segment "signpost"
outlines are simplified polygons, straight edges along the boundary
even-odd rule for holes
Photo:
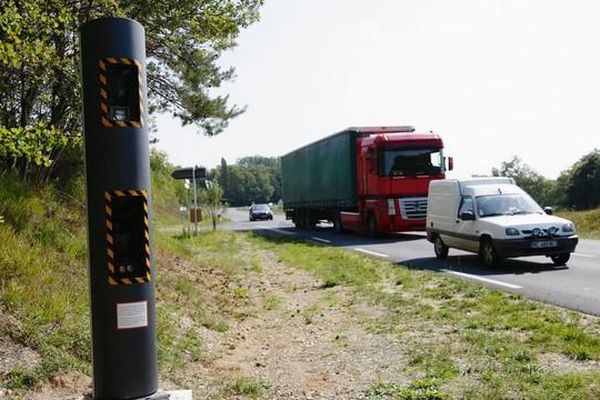
[[[192,181],[194,197],[194,208],[193,213],[189,213],[191,217],[193,214],[194,229],[194,233],[197,234],[198,232],[198,226],[199,214],[197,196],[197,182],[199,181],[204,183],[206,178],[206,169],[202,167],[193,166],[195,167],[174,170],[171,176],[175,179],[191,179]]]

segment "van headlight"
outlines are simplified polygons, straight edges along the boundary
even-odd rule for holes
[[[520,233],[518,229],[511,227],[505,229],[505,234],[508,236],[516,236],[520,235]]]
[[[575,226],[571,223],[565,223],[567,224],[563,224],[562,228],[562,232],[567,233],[574,233],[575,231]]]

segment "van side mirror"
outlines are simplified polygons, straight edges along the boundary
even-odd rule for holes
[[[473,212],[471,211],[465,211],[460,214],[460,220],[465,221],[473,221],[475,220],[475,216]]]
[[[553,215],[553,211],[552,207],[544,207],[544,212],[548,215]]]

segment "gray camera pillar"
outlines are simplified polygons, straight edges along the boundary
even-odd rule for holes
[[[85,161],[87,185],[88,238],[93,357],[93,395],[95,399],[122,399],[145,398],[157,392],[157,355],[155,332],[155,303],[151,229],[151,200],[146,80],[145,40],[143,27],[135,21],[122,18],[103,18],[88,22],[81,29],[81,67],[83,86]]]

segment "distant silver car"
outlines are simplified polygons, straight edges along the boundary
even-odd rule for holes
[[[270,208],[267,204],[255,204],[250,207],[249,214],[249,221],[262,220],[272,220],[273,216],[272,212]]]

